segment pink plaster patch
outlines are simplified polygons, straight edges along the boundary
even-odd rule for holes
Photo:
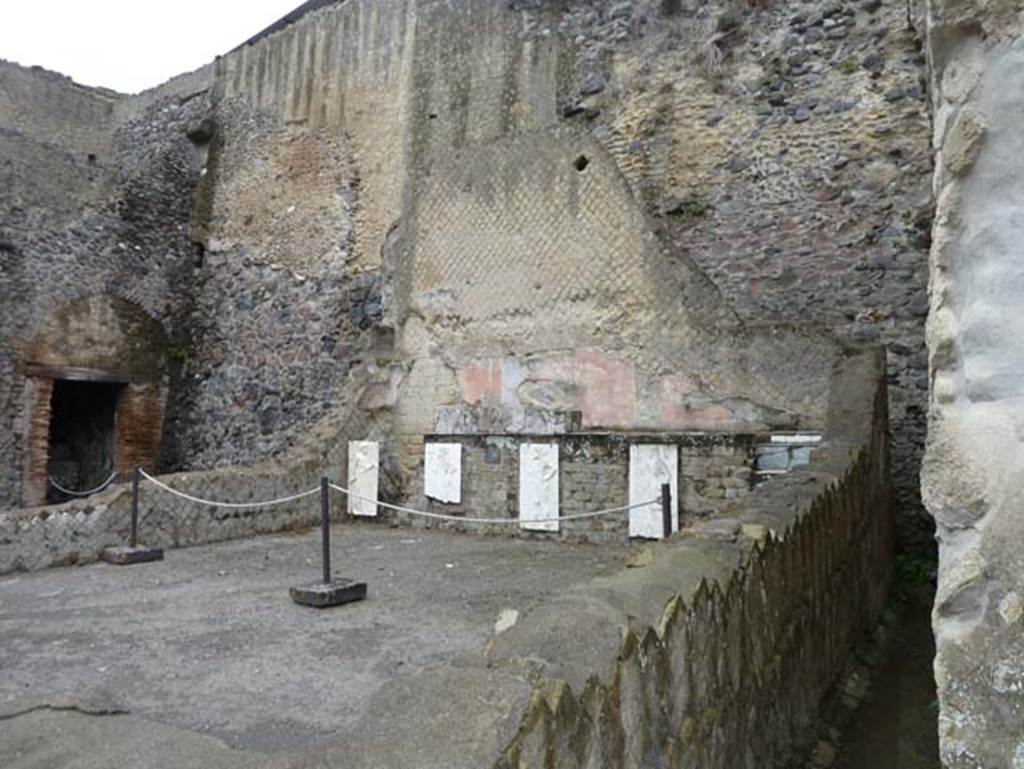
[[[496,359],[486,359],[472,363],[460,370],[459,377],[464,401],[471,404],[476,404],[484,400],[495,403],[500,402],[502,391],[502,372],[501,361]]]
[[[630,428],[635,426],[637,391],[635,366],[630,362],[611,357],[597,350],[587,349],[565,357],[535,359],[527,365],[529,377],[572,385],[581,392],[579,405],[584,427]],[[503,403],[503,359],[484,359],[465,366],[458,372],[463,400],[471,405],[485,402],[493,404]],[[505,400],[515,400],[515,391],[505,394]],[[514,378],[508,384],[512,389],[516,378],[510,370],[507,375]],[[525,378],[523,372],[515,369],[519,379]],[[519,405],[511,402],[507,406]]]
[[[565,383],[575,386],[581,392],[578,407],[582,414],[583,428],[631,428],[635,426],[636,416],[636,376],[634,364],[611,357],[597,350],[587,349],[566,357],[535,359],[529,364],[529,376],[534,379]]]
[[[667,375],[658,382],[660,420],[667,426],[680,427],[687,423],[690,410],[685,404],[686,397],[698,388],[697,383],[688,378],[681,375]]]
[[[597,350],[582,350],[574,356],[571,363],[576,381],[584,389],[581,406],[583,427],[629,428],[635,426],[637,389],[635,367],[633,363],[610,357]]]

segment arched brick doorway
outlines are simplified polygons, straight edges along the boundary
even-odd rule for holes
[[[166,336],[160,324],[131,302],[103,295],[85,297],[63,307],[43,324],[24,353],[24,393],[25,433],[22,469],[22,506],[35,506],[68,498],[56,486],[77,490],[93,488],[115,472],[124,479],[133,467],[140,466],[153,470],[159,452],[166,395]]]

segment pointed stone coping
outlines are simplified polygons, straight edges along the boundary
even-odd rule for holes
[[[103,551],[103,560],[109,563],[117,565],[131,565],[164,560],[164,552],[163,548],[134,547],[122,546],[109,548]]]
[[[299,604],[316,608],[327,608],[364,600],[367,594],[367,587],[366,583],[344,578],[337,578],[328,583],[318,582],[291,588],[289,592],[293,601]]]

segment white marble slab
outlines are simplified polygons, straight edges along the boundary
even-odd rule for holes
[[[520,445],[519,482],[519,509],[520,527],[529,530],[558,532],[560,522],[552,519],[559,516],[559,448],[557,444],[535,444],[525,443]]]
[[[359,499],[348,495],[347,507],[348,513],[355,516],[375,517],[378,513],[377,506],[372,500],[378,500],[379,482],[379,443],[364,441],[351,441],[348,445],[348,475],[347,486],[350,490],[364,499]]]
[[[630,446],[629,489],[629,505],[661,498],[661,487],[665,482],[671,486],[673,512],[672,531],[678,530],[678,446],[665,444],[635,444]],[[656,539],[663,538],[663,528],[662,509],[660,503],[631,510],[629,516],[629,536]]]
[[[427,443],[425,449],[424,480],[424,493],[428,497],[444,503],[453,504],[461,504],[462,464],[462,443]]]

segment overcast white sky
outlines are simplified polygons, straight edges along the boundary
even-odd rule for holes
[[[303,3],[299,0],[0,0],[0,57],[28,66],[37,65],[66,74],[83,84],[106,87],[132,94],[159,84],[176,75],[194,69],[227,52]]]

